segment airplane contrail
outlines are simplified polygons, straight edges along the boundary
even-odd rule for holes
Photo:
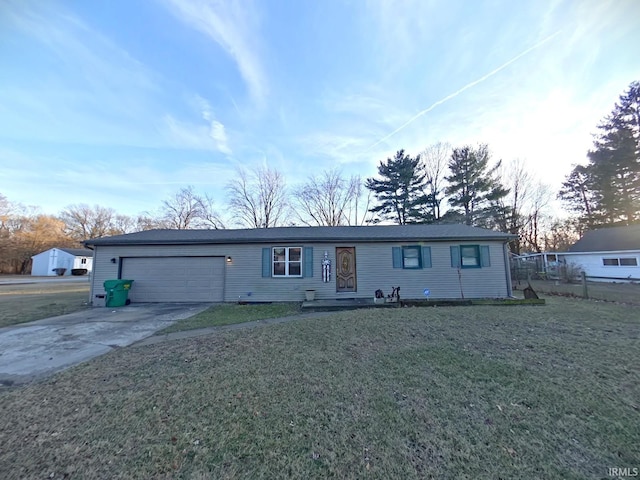
[[[498,67],[476,80],[467,84],[458,90],[437,101],[427,108],[419,112],[399,127],[376,142],[366,149],[369,150],[393,136],[422,116],[428,113],[438,106],[457,96],[467,90],[486,80],[507,67],[532,51],[538,48],[549,41],[562,31],[558,30],[514,57],[502,65]]]

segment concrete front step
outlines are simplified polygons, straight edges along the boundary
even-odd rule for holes
[[[342,310],[366,308],[396,308],[401,306],[401,304],[397,302],[389,302],[375,303],[373,299],[365,298],[360,299],[328,299],[308,301],[302,302],[302,310],[324,311],[337,310]]]

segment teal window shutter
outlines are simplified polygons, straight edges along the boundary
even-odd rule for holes
[[[403,264],[402,249],[401,247],[392,247],[392,254],[393,268],[403,268]]]
[[[271,248],[262,248],[262,277],[271,277]]]
[[[304,247],[303,253],[304,261],[304,268],[303,277],[313,277],[313,247]]]
[[[480,259],[481,267],[489,267],[491,266],[490,259],[490,253],[489,246],[480,246]]]
[[[431,247],[426,246],[422,246],[422,268],[430,268],[432,267],[431,254]]]
[[[454,268],[461,268],[460,247],[458,246],[450,246],[451,262],[451,267]]]

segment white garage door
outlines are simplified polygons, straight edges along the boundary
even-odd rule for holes
[[[132,302],[214,302],[223,300],[224,272],[224,257],[141,257],[139,258],[123,258],[121,278],[135,280],[128,295]]]

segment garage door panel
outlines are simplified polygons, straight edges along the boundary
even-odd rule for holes
[[[135,280],[129,295],[133,302],[200,302],[223,301],[224,273],[225,262],[223,257],[137,257],[135,258],[122,258],[122,278]]]

